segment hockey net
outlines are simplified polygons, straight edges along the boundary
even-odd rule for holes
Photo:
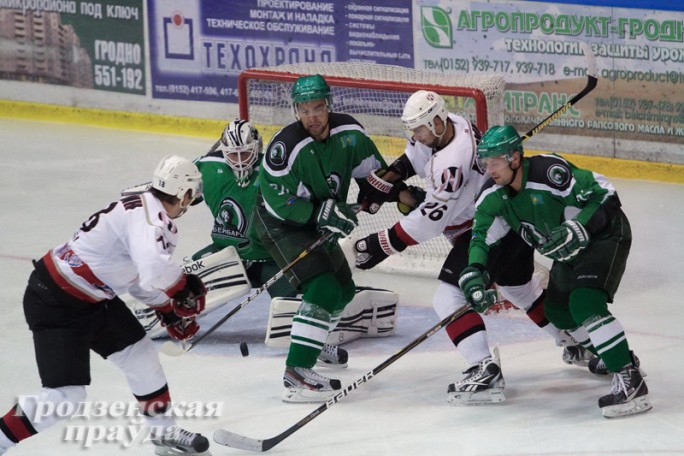
[[[239,76],[238,93],[241,118],[249,120],[259,128],[266,143],[278,129],[294,121],[290,95],[292,85],[300,75],[322,74],[332,89],[333,110],[353,115],[370,134],[388,164],[403,153],[406,143],[400,120],[404,105],[409,96],[417,90],[432,90],[443,96],[450,111],[468,118],[483,132],[491,125],[503,124],[503,104],[505,81],[501,75],[458,75],[427,72],[396,66],[355,62],[293,64],[246,70]],[[377,267],[383,271],[436,277],[450,247],[445,238],[439,237],[428,242],[409,248],[401,254],[391,257]],[[394,203],[385,204],[376,215],[362,213],[359,218],[360,224],[353,234],[356,239],[392,226],[401,216]],[[354,182],[348,200],[355,203],[358,190]],[[406,183],[423,187],[422,179],[415,176]]]

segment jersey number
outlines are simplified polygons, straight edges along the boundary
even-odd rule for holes
[[[112,202],[107,208],[99,211],[95,213],[86,221],[82,225],[80,229],[84,232],[87,232],[91,230],[96,226],[99,221],[100,215],[108,213],[112,211],[116,207],[117,202]]]
[[[438,221],[442,218],[447,207],[446,205],[442,205],[432,202],[434,203],[426,203],[421,210],[422,216],[427,216],[430,220],[434,221]]]

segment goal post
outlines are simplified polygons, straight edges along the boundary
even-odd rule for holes
[[[431,90],[443,96],[449,111],[463,116],[473,122],[483,133],[490,125],[503,125],[503,108],[505,81],[502,75],[464,75],[430,72],[397,66],[360,62],[330,62],[293,64],[249,69],[242,72],[238,80],[239,117],[252,121],[267,142],[279,129],[295,120],[291,105],[290,90],[297,78],[304,75],[321,74],[332,88],[332,111],[349,114],[358,120],[372,138],[388,164],[403,153],[406,143],[400,118],[407,98],[417,90]],[[384,271],[436,277],[450,247],[442,236],[425,243],[410,247],[402,253],[389,258],[376,268]],[[401,217],[394,203],[384,205],[376,215],[362,213],[359,218],[360,224],[353,234],[356,239],[391,226]],[[423,180],[415,176],[406,183],[424,187]],[[350,201],[356,202],[357,186],[353,184],[349,197]]]

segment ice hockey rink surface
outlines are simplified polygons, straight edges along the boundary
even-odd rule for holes
[[[279,455],[513,455],[684,455],[684,237],[684,185],[612,178],[633,228],[634,240],[627,270],[611,311],[620,319],[646,373],[653,410],[644,415],[611,421],[602,417],[596,400],[611,390],[610,378],[597,378],[582,368],[563,364],[560,349],[530,322],[516,314],[487,317],[490,343],[499,347],[506,384],[506,404],[475,407],[452,407],[446,403],[446,388],[467,367],[442,330],[268,452]],[[214,141],[210,139],[141,133],[68,124],[1,119],[0,124],[0,172],[3,194],[0,216],[0,310],[0,413],[5,414],[18,395],[35,393],[41,388],[34,360],[31,335],[23,318],[22,297],[33,260],[69,238],[85,219],[117,198],[121,189],[148,181],[159,159],[172,152],[191,159],[206,153]],[[269,300],[262,296],[244,308],[192,352],[177,358],[161,355],[174,402],[221,403],[221,416],[179,418],[179,425],[210,437],[215,429],[224,428],[256,439],[276,436],[313,411],[318,405],[281,403],[285,350],[268,349],[263,343]],[[430,305],[435,280],[373,274],[355,274],[357,284],[393,289],[401,295],[396,334],[388,338],[360,339],[345,345],[351,355],[348,369],[326,372],[348,384],[358,379],[438,321]],[[90,425],[112,434],[133,425],[128,417],[102,417],[67,421],[22,443],[7,455],[151,455],[154,451],[150,443],[128,442],[124,436],[88,443],[63,441],[70,427]],[[123,376],[114,366],[93,354],[88,401],[103,404],[134,402]],[[211,216],[205,205],[194,207],[179,222],[180,236],[175,258],[179,259],[210,243]],[[205,329],[237,304],[238,300],[199,320]],[[249,454],[212,443],[213,456]],[[243,340],[248,343],[251,355],[242,358],[238,346]]]

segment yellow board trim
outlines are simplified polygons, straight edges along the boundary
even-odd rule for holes
[[[218,138],[227,121],[176,116],[74,107],[7,100],[0,100],[0,117],[57,122],[74,123],[109,128],[198,137]],[[566,158],[578,167],[588,169],[610,177],[651,180],[684,184],[684,165],[589,156],[561,153]],[[372,137],[380,150],[403,150],[405,142],[402,138]],[[257,125],[266,143],[280,127]],[[529,155],[547,153],[543,151],[526,151]]]

